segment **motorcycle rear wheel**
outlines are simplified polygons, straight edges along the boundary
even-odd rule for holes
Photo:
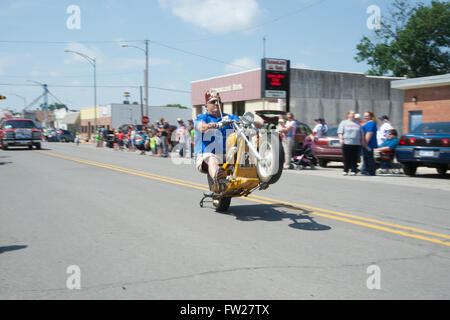
[[[221,197],[217,199],[214,199],[213,201],[213,205],[216,210],[216,212],[224,212],[228,210],[230,206],[231,202],[231,197]],[[212,178],[211,178],[208,173],[207,176],[209,188],[212,192],[212,187],[214,183]]]

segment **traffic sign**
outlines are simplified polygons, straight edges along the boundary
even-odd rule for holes
[[[149,122],[149,117],[147,116],[142,116],[142,123],[143,125],[147,125]]]

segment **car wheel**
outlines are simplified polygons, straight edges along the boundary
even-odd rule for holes
[[[417,166],[413,164],[409,164],[407,162],[404,166],[403,170],[405,174],[409,176],[413,176],[415,175],[417,170]]]
[[[445,167],[440,167],[436,168],[436,169],[439,175],[445,175],[447,171],[447,168]]]
[[[8,150],[8,146],[4,144],[2,144],[2,150]]]
[[[40,150],[41,148],[41,143],[37,143],[35,146],[37,150]]]
[[[32,150],[33,146],[31,145],[29,145],[28,148],[30,150]]]
[[[327,167],[328,161],[324,159],[319,159],[318,162],[320,167]]]

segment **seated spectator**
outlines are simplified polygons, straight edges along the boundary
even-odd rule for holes
[[[387,171],[390,167],[395,155],[395,150],[400,140],[397,138],[398,134],[396,129],[390,129],[386,136],[387,140],[382,143],[379,147],[374,149],[374,152],[380,153],[380,169],[381,167],[380,173],[387,173]]]

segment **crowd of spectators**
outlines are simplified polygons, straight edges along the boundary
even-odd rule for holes
[[[110,142],[114,150],[121,151],[135,152],[138,151],[140,155],[144,155],[148,152],[150,155],[158,157],[168,157],[169,152],[173,151],[174,147],[178,146],[177,152],[180,157],[193,156],[193,144],[194,132],[193,121],[189,120],[187,126],[181,118],[177,118],[177,126],[171,126],[163,117],[160,120],[148,126],[126,125],[113,130],[112,132],[104,128],[98,130],[94,138],[97,147],[103,147]]]

